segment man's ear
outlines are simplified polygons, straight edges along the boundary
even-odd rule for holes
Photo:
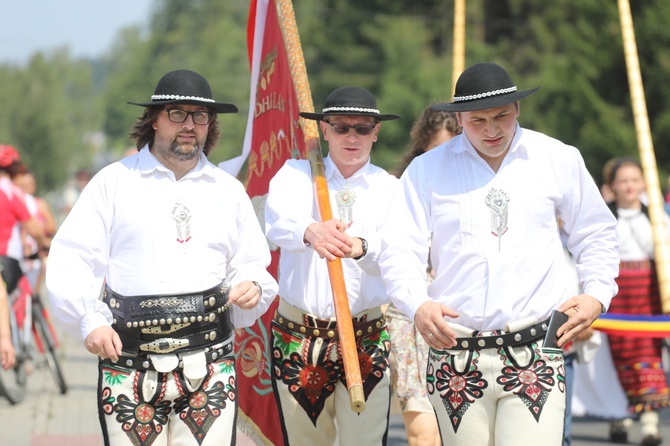
[[[323,120],[319,120],[319,124],[323,135],[323,139],[327,141],[328,139],[328,129],[329,125],[326,124]]]

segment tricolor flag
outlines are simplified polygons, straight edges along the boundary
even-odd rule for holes
[[[631,337],[664,338],[670,337],[670,315],[629,315],[608,313],[599,317],[592,325],[593,328],[611,335]]]
[[[260,222],[264,226],[264,207],[270,180],[288,158],[304,158],[305,148],[304,136],[299,124],[298,103],[289,66],[286,49],[279,24],[275,0],[251,0],[247,34],[251,73],[250,100],[248,121],[242,155],[232,160],[221,163],[220,167],[236,177],[248,156],[247,191],[250,196]],[[271,374],[271,337],[270,324],[276,308],[277,301],[253,327],[237,330],[236,340],[238,395],[241,429],[258,443],[270,445],[283,445],[279,416],[273,394]],[[268,270],[277,278],[278,251],[276,246],[272,246],[272,262]]]

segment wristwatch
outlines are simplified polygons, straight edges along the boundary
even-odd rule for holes
[[[368,250],[368,243],[366,239],[359,237],[358,237],[360,241],[361,239],[362,249],[362,253],[360,256],[352,258],[355,260],[359,260],[365,256],[367,254]]]

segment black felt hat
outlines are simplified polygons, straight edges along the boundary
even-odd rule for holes
[[[480,110],[498,107],[518,101],[537,91],[540,87],[529,90],[519,91],[509,75],[502,67],[494,63],[480,63],[467,68],[459,77],[455,89],[455,94],[452,102],[432,105],[431,108],[446,111],[459,112]]]
[[[363,88],[346,86],[337,89],[330,94],[327,98],[322,113],[299,112],[300,116],[304,118],[318,121],[322,120],[327,116],[337,115],[360,116],[369,116],[374,118],[378,121],[392,120],[401,118],[402,117],[394,114],[381,114],[377,107],[375,97],[367,90]]]
[[[214,101],[209,83],[204,77],[197,73],[189,70],[175,70],[164,75],[158,82],[150,102],[132,102],[128,101],[129,104],[148,107],[149,106],[176,104],[201,105],[209,108],[219,113],[238,113],[237,107],[230,103],[220,103]]]

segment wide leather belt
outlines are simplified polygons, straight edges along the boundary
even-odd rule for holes
[[[205,316],[214,311],[222,314],[228,307],[228,285],[222,284],[201,292],[180,294],[162,295],[124,296],[117,293],[105,286],[103,293],[103,300],[109,307],[116,320],[125,324],[127,328],[131,328],[199,322],[203,320]]]
[[[155,326],[139,328],[128,327],[124,324],[115,322],[113,327],[120,335],[124,334],[143,341],[152,341],[160,338],[167,337],[181,336],[185,334],[191,334],[219,327],[232,333],[232,326],[230,322],[229,312],[219,313],[212,312],[204,317],[201,321],[166,324]]]
[[[173,336],[157,337],[152,340],[140,339],[118,332],[123,347],[123,351],[134,354],[164,354],[171,353],[176,351],[183,352],[201,349],[207,346],[220,341],[232,335],[232,327],[229,326],[225,331],[219,327],[214,327],[210,330],[178,336],[178,332]]]
[[[151,359],[147,357],[123,355],[119,357],[118,361],[114,362],[108,358],[99,360],[102,365],[120,366],[140,370],[155,370]],[[209,350],[205,352],[206,359],[206,363],[209,364],[213,363],[220,359],[233,354],[234,343],[233,343],[232,339],[221,346],[217,348]],[[182,362],[180,361],[178,369],[184,368]]]
[[[524,346],[532,342],[545,336],[548,326],[548,319],[524,329],[508,333],[502,333],[497,335],[466,337],[461,337],[457,338],[457,345],[448,349],[450,350],[476,350],[492,348]]]
[[[234,331],[228,306],[228,287],[223,284],[200,293],[179,294],[175,295],[123,296],[114,292],[106,286],[103,295],[103,301],[107,303],[113,314],[113,327],[121,338],[124,353],[132,355],[157,354],[166,354],[174,352],[185,352],[203,348],[230,337]]]
[[[288,319],[276,312],[273,323],[290,331],[296,333],[300,333],[307,336],[329,339],[335,338],[339,336],[338,331],[331,321],[318,320],[312,325],[304,325]],[[386,322],[384,316],[370,321],[363,322],[354,320],[353,323],[354,333],[356,338],[364,338],[380,331],[386,328]]]

